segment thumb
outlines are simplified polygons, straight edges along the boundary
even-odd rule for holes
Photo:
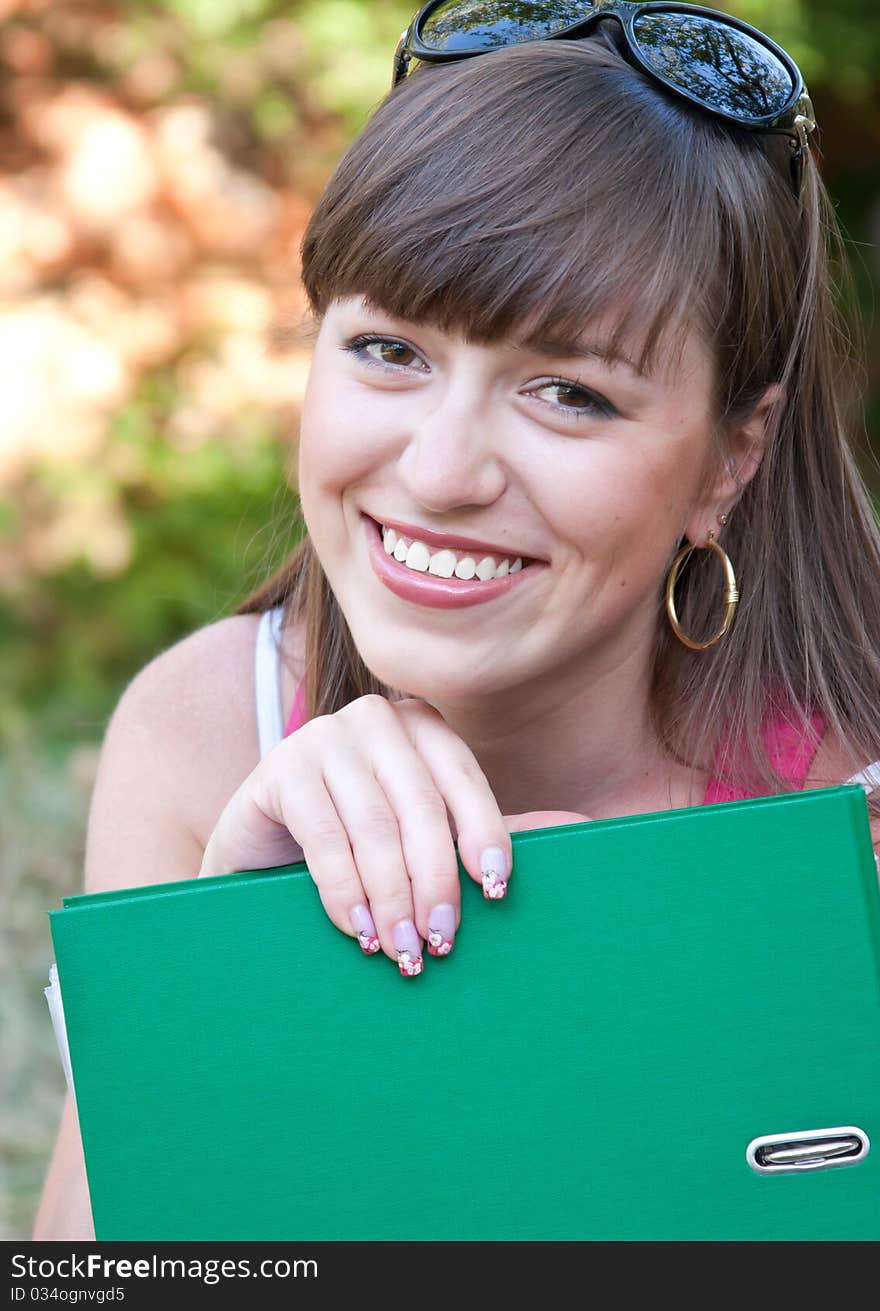
[[[580,813],[563,811],[545,810],[502,816],[509,832],[517,832],[576,823],[590,822],[590,817]]]
[[[590,817],[578,812],[546,810],[502,815],[508,833],[512,833],[576,823],[590,822]],[[476,881],[480,881],[481,859],[480,849],[471,839],[463,842],[457,837],[460,857],[468,874]],[[495,894],[487,892],[484,878],[484,894],[493,899],[497,896],[504,896],[504,891]],[[508,851],[505,855],[510,872],[511,855]],[[506,881],[501,885],[506,891]],[[450,816],[451,826],[453,822]]]

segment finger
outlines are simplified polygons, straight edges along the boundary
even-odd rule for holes
[[[421,948],[411,921],[411,899],[398,848],[398,880],[403,892],[394,926],[386,930],[384,943],[375,921],[368,886],[361,877],[359,861],[369,867],[370,859],[364,856],[365,823],[340,813],[337,799],[349,797],[344,778],[334,789],[329,785],[321,762],[329,757],[335,762],[337,776],[351,755],[342,736],[335,742],[327,742],[327,721],[322,722],[319,739],[304,726],[282,761],[278,755],[259,772],[253,792],[254,805],[266,816],[297,837],[325,911],[333,923],[348,936],[355,936],[365,954],[374,954],[382,947],[400,966],[402,973],[413,974],[421,971]],[[366,796],[369,801],[371,786],[378,799],[383,800],[381,791],[365,772],[362,777],[348,784],[348,789]],[[401,920],[410,925],[408,934],[404,931],[404,941],[394,942],[401,935],[395,924]],[[403,948],[408,962],[415,962],[416,968],[404,969]],[[359,834],[359,842],[352,846],[351,833]]]
[[[332,767],[324,766],[324,782],[335,809],[347,834],[353,857],[382,948],[398,965],[401,973],[407,976],[418,975],[423,969],[423,947],[414,916],[413,893],[402,844],[397,813],[360,749],[344,739],[332,756]],[[386,740],[383,745],[384,755],[389,754]]]
[[[577,812],[557,811],[537,811],[503,816],[509,832],[518,832],[584,822],[590,822],[590,817]]]
[[[256,795],[261,785],[254,770],[240,786],[221,812],[205,848],[198,877],[209,877],[237,871],[266,869],[304,860],[304,852],[283,822],[268,815],[257,803]]]
[[[541,827],[549,827],[571,823],[592,822],[592,817],[577,812],[559,811],[538,811],[504,815],[503,819],[509,832],[514,832],[535,829]],[[449,821],[454,841],[458,840],[453,817],[449,816]]]
[[[348,936],[356,937],[363,952],[372,954],[379,949],[379,940],[346,830],[318,769],[304,760],[299,749],[296,760],[281,767],[278,761],[257,780],[252,802],[265,817],[296,836],[325,911],[335,926]]]
[[[383,715],[382,734],[369,739],[375,743],[370,764],[396,818],[403,857],[410,882],[414,921],[431,955],[444,956],[451,952],[460,918],[460,890],[458,865],[446,801],[438,789],[430,770],[415,748],[396,711],[391,706]]]
[[[505,896],[512,869],[512,845],[508,829],[487,779],[473,752],[449,727],[438,712],[427,703],[412,699],[394,704],[401,716],[401,721],[419,756],[423,760],[443,801],[451,814],[458,840],[458,854],[469,877],[481,883],[486,899],[497,900]]]

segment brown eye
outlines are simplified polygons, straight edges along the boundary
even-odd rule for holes
[[[368,365],[379,367],[392,367],[409,368],[420,359],[416,351],[405,343],[394,339],[382,337],[377,334],[361,334],[343,345],[343,349]]]
[[[558,399],[566,408],[582,409],[591,407],[593,403],[591,397],[585,392],[577,387],[558,384],[553,384]]]
[[[589,389],[563,379],[550,379],[534,389],[534,394],[564,414],[566,418],[575,419],[586,415],[610,417],[615,413],[613,406],[603,397]]]
[[[415,358],[415,354],[410,347],[406,346],[402,343],[390,340],[382,340],[368,343],[365,351],[385,363],[403,365],[410,364]],[[374,347],[376,351],[369,351],[370,346]]]

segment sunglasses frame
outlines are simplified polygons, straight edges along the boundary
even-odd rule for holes
[[[788,136],[792,143],[790,165],[792,186],[797,197],[801,198],[804,178],[803,155],[808,147],[808,136],[816,127],[815,114],[802,74],[793,60],[783,49],[757,28],[723,12],[702,6],[671,1],[597,0],[584,17],[551,34],[508,44],[525,45],[533,40],[574,39],[586,36],[600,19],[615,19],[622,29],[632,60],[639,69],[668,90],[716,117],[751,130]],[[792,81],[792,91],[782,110],[772,115],[754,118],[729,113],[702,100],[656,70],[642,55],[634,29],[635,20],[646,13],[659,16],[665,13],[697,15],[744,33],[772,54],[788,72]],[[429,0],[417,12],[402,34],[394,55],[391,90],[407,76],[411,61],[439,64],[491,53],[499,47],[437,52],[422,40],[421,31],[425,21],[448,0]]]

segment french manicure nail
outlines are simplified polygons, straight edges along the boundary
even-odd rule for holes
[[[507,881],[509,873],[506,853],[499,847],[488,847],[482,853],[480,863],[483,893],[485,898],[495,900],[503,898],[507,891]]]
[[[380,943],[375,925],[367,905],[359,904],[350,911],[350,921],[357,934],[359,945],[365,954],[374,954],[380,950]]]
[[[428,935],[427,944],[429,953],[434,956],[443,956],[448,954],[452,949],[455,930],[455,907],[450,904],[442,904],[435,907],[430,913],[428,921]]]
[[[398,954],[398,963],[401,975],[408,977],[419,975],[423,968],[423,962],[421,942],[417,929],[413,921],[407,919],[397,923],[392,930],[392,939]]]

